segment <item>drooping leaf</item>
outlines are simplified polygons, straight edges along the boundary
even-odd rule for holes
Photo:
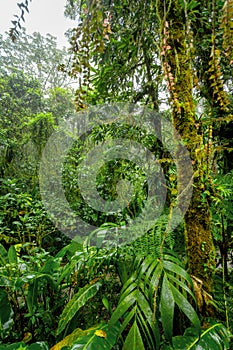
[[[130,326],[130,334],[128,339],[126,343],[131,342],[133,336],[136,331],[140,333],[140,337],[144,339],[147,345],[152,346],[156,343],[156,328],[153,319],[153,310],[148,299],[147,293],[144,289],[144,285],[143,281],[137,280],[134,274],[126,283],[126,290],[123,286],[123,292],[120,299],[119,303],[116,309],[113,313],[109,323],[111,325],[113,325],[121,319],[124,319],[119,332],[118,336],[120,336],[125,329]],[[135,329],[131,331],[132,327],[131,324],[133,319],[136,324]],[[129,284],[131,281],[131,285]]]
[[[150,297],[153,297],[154,299],[154,294],[155,294],[158,288],[160,281],[161,276],[163,271],[162,264],[160,263],[159,262],[156,266],[155,270],[153,272],[152,276],[150,277],[149,288]],[[145,282],[147,283],[148,278],[145,275]]]
[[[157,349],[160,341],[160,336],[158,337],[156,326],[156,325],[153,321],[153,324],[148,322],[145,319],[143,313],[142,313],[138,311],[137,314],[137,322],[138,326],[141,331],[141,334],[142,338],[146,340],[146,347],[152,348],[156,345]]]
[[[137,287],[137,274],[134,274],[124,285],[122,289],[122,290],[120,298],[119,303],[123,300],[124,300],[126,296],[133,292]]]
[[[167,279],[166,274],[163,279],[161,294],[160,304],[161,318],[162,323],[164,332],[167,339],[171,341],[173,332],[173,328],[174,310],[174,304],[175,304],[173,295],[170,284],[169,283]]]
[[[68,303],[64,309],[61,315],[60,320],[58,325],[57,334],[60,334],[75,315],[81,307],[83,307],[87,302],[91,298],[96,295],[101,286],[101,283],[97,282],[96,284],[90,285],[85,286],[85,287],[80,289],[72,298]]]
[[[169,274],[168,277],[169,281],[178,286],[182,288],[184,292],[187,292],[195,301],[195,297],[193,292],[189,287],[189,286],[182,281],[182,278],[179,279],[177,278],[173,275]]]
[[[135,305],[130,312],[129,311],[125,317],[124,322],[122,324],[119,332],[118,337],[120,337],[122,333],[125,329],[128,324],[130,324],[131,320],[135,317],[136,313],[136,310],[137,306]]]
[[[185,296],[173,285],[170,285],[170,286],[173,296],[175,302],[178,306],[183,312],[186,316],[196,328],[200,330],[201,326],[200,321],[198,317],[196,312],[193,307],[189,302]]]

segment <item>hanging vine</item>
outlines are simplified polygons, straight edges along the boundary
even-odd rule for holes
[[[210,67],[208,71],[209,75],[210,73],[209,79],[211,83],[210,87],[212,88],[213,100],[215,104],[215,100],[216,100],[218,105],[219,105],[220,109],[227,112],[228,110],[229,100],[228,100],[226,92],[224,91],[222,75],[220,63],[221,59],[221,51],[217,48],[216,41],[216,11],[215,0],[212,0],[212,36],[211,40],[212,42],[212,46],[209,63]]]
[[[86,108],[86,100],[87,92],[91,90],[91,73],[94,69],[93,55],[104,53],[105,42],[109,40],[109,37],[112,32],[111,29],[111,15],[110,11],[103,12],[103,8],[98,0],[94,0],[89,6],[83,6],[81,10],[81,22],[78,27],[73,29],[70,41],[71,46],[70,50],[72,53],[72,67],[68,73],[78,79],[79,86],[76,92],[76,104],[78,110]]]
[[[223,49],[225,50],[225,54],[228,59],[229,59],[231,65],[232,63],[233,65],[233,0],[226,0],[222,9],[222,15],[220,27],[221,28],[223,29]]]

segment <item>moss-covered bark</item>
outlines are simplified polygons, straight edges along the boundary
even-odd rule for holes
[[[205,165],[205,153],[203,145],[202,135],[198,133],[195,121],[195,107],[193,99],[193,81],[194,71],[191,62],[191,53],[192,49],[187,24],[187,18],[179,0],[171,0],[169,1],[158,1],[158,11],[160,19],[161,29],[161,56],[166,77],[167,77],[173,111],[173,120],[174,126],[181,136],[185,143],[193,163],[194,173],[193,197],[188,210],[185,216],[185,235],[189,269],[190,274],[203,281],[203,285],[206,291],[211,292],[212,286],[212,274],[215,261],[214,247],[210,227],[211,216],[208,202],[203,195],[208,178],[208,169]],[[184,168],[179,171],[185,171]],[[163,3],[167,3],[165,7]]]

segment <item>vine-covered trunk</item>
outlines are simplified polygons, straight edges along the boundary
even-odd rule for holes
[[[199,279],[203,284],[204,289],[208,292],[212,292],[212,279],[215,266],[215,252],[210,226],[210,222],[211,216],[208,204],[202,203],[201,197],[202,199],[203,190],[200,185],[199,178],[193,185],[198,187],[194,188],[193,197],[188,210],[185,216],[185,226],[186,248],[188,256],[189,273]]]
[[[211,215],[209,205],[205,191],[209,180],[208,168],[205,161],[206,153],[203,143],[203,136],[199,133],[195,117],[195,107],[193,99],[193,83],[194,71],[192,65],[192,42],[185,6],[181,6],[181,1],[177,0],[162,1],[157,1],[157,12],[159,16],[161,31],[161,58],[164,72],[170,94],[172,109],[173,123],[189,151],[193,166],[193,194],[191,202],[185,216],[185,241],[188,259],[189,273],[201,283],[207,292],[211,292],[212,287],[213,269],[215,262],[215,258],[213,241],[210,226]],[[185,172],[184,168],[177,171]]]

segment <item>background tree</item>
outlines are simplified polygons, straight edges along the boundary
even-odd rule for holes
[[[15,171],[11,168],[13,157],[17,154],[24,143],[27,142],[27,134],[24,133],[25,125],[32,116],[37,114],[39,111],[43,110],[43,97],[40,85],[38,81],[32,78],[27,76],[22,72],[16,72],[8,75],[6,73],[1,76],[0,95],[1,96],[0,103],[0,111],[1,119],[0,123],[1,127],[1,175],[3,176]]]
[[[1,84],[0,98],[1,130],[1,172],[2,176],[16,175],[29,180],[30,177],[35,179],[38,164],[44,144],[55,127],[62,118],[66,118],[74,112],[73,95],[73,91],[70,86],[71,80],[64,72],[58,69],[65,61],[68,66],[69,56],[65,49],[61,50],[57,49],[56,39],[48,34],[45,38],[40,33],[35,33],[31,36],[27,35],[23,28],[20,36],[13,43],[9,36],[5,38],[0,37],[0,58],[1,66],[0,70]]]
[[[56,38],[49,34],[43,37],[40,33],[36,32],[31,35],[27,34],[25,28],[22,28],[20,32],[20,36],[13,42],[9,36],[0,35],[0,58],[1,70],[4,72],[11,72],[15,70],[19,70],[39,80],[43,89],[62,87],[68,87],[73,83],[72,79],[64,73],[60,67],[64,66],[68,67],[70,56],[68,53],[66,48],[60,49],[57,46]]]

